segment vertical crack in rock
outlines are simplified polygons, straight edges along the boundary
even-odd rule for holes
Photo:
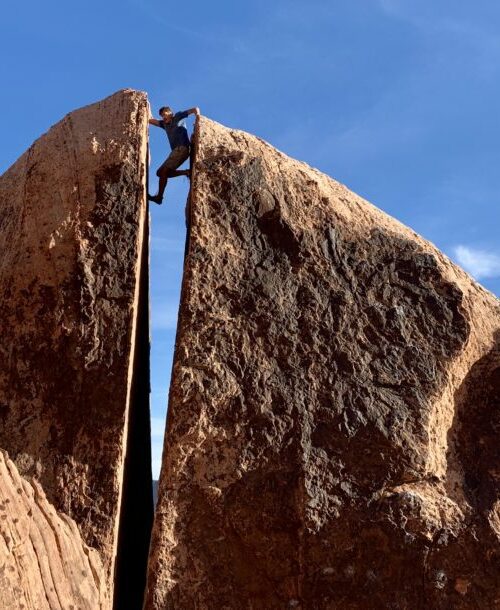
[[[185,264],[162,469],[149,562],[145,609],[184,608],[349,609],[494,607],[500,597],[498,571],[500,558],[499,493],[495,473],[500,467],[492,430],[497,429],[499,301],[422,238],[333,180],[302,163],[289,158],[261,140],[202,118],[197,129],[197,147],[189,209],[190,229]]]
[[[137,306],[137,318],[134,343],[134,357],[131,386],[126,458],[125,458],[116,570],[114,610],[142,609],[146,580],[146,571],[153,517],[153,502],[151,452],[151,435],[149,402],[150,388],[150,344],[149,321],[149,220],[146,216],[139,277],[139,292]]]
[[[35,481],[59,516],[71,520],[71,529],[99,558],[104,600],[74,607],[111,608],[120,515],[122,519],[120,553],[140,567],[134,576],[140,589],[151,518],[151,480],[148,390],[147,263],[146,183],[148,111],[146,94],[126,89],[97,103],[71,113],[41,137],[0,179],[0,448],[7,451],[23,479]],[[21,589],[38,576],[32,563],[16,587]],[[36,610],[45,607],[27,592],[26,608]],[[143,520],[137,528],[130,528],[131,509]],[[126,569],[121,561],[118,567],[120,587],[126,582]],[[125,449],[128,444],[127,461],[124,474]],[[42,560],[38,569],[46,570]]]

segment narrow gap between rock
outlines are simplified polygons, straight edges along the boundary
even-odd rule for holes
[[[146,212],[141,263],[139,297],[135,340],[135,348],[128,429],[128,437],[124,469],[123,486],[115,576],[114,610],[138,610],[142,609],[146,580],[147,565],[153,517],[153,503],[151,451],[150,398],[150,346],[149,323],[149,218]]]
[[[151,294],[153,327],[152,363],[151,404],[152,425],[153,487],[154,504],[156,504],[159,482],[160,458],[165,438],[169,392],[170,376],[167,371],[168,365],[171,360],[170,373],[172,373],[175,359],[175,347],[177,343],[179,307],[183,300],[182,292],[183,288],[185,264],[189,249],[192,208],[191,202],[194,197],[194,172],[199,126],[199,122],[195,119],[191,140],[192,144],[189,166],[193,173],[186,193],[184,178],[174,179],[175,188],[168,182],[164,206],[173,206],[166,209],[162,209],[157,213],[157,205],[153,204],[153,218],[158,220],[153,231],[151,264],[152,272],[158,282],[159,266],[166,264],[176,269],[167,275],[162,272],[162,281],[170,284],[173,293],[177,288],[175,313],[177,317],[174,329],[163,328],[165,312],[169,318],[169,307],[172,302],[172,294],[168,295],[166,311],[161,311],[158,307],[165,307],[165,295],[158,294],[158,286],[154,286]],[[161,246],[164,241],[169,242],[172,238],[172,225],[165,227],[165,212],[173,213],[175,209],[174,216],[170,215],[170,222],[175,222],[176,230],[181,229],[177,225],[182,213],[186,229],[183,255],[177,249],[164,251]],[[183,195],[186,203],[182,212],[178,207]],[[159,243],[159,252],[154,246]],[[157,370],[161,370],[160,377]]]
[[[149,299],[149,277],[150,273],[149,242],[149,216],[147,212],[145,222],[136,331],[134,363],[129,414],[128,437],[124,471],[123,486],[115,576],[114,610],[139,610],[143,607],[147,576],[147,568],[156,494],[157,481],[153,481],[152,462],[152,439],[150,399],[150,381],[151,375],[150,354]],[[185,209],[186,227],[186,236],[183,266],[189,250],[189,243],[192,206],[192,176]],[[195,125],[190,166],[194,168],[196,149],[197,125]],[[149,174],[145,183],[149,186]],[[180,301],[182,303],[182,287]]]

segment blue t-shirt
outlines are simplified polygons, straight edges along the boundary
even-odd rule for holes
[[[166,123],[162,120],[159,121],[159,125],[164,129],[167,134],[172,150],[180,146],[190,147],[190,139],[186,128],[184,119],[188,116],[188,111],[182,111],[174,114],[170,122]]]

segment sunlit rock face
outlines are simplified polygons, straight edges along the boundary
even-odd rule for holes
[[[284,155],[260,139],[202,118],[198,125],[196,158],[189,207],[190,233],[186,257],[162,474],[150,558],[146,608],[279,609],[283,608],[342,609],[495,608],[500,598],[500,460],[498,451],[500,375],[500,317],[498,300],[453,264],[431,244],[327,176]]]
[[[36,480],[27,480],[20,476],[15,464],[10,460],[5,452],[0,452],[0,606],[7,610],[53,610],[73,607],[83,610],[93,610],[110,607],[102,563],[98,552],[84,544],[75,521],[59,512],[48,502],[40,485]]]
[[[149,564],[145,609],[359,609],[496,608],[500,599],[500,509],[500,317],[499,302],[426,241],[338,183],[254,137],[202,118],[198,121],[187,218],[189,228],[164,457]],[[0,178],[0,576],[0,605],[27,610],[63,608],[141,609],[152,507],[148,391],[147,232],[146,195],[148,105],[144,93],[126,90],[70,114],[45,134]]]
[[[74,531],[81,561],[84,548],[93,548],[101,565],[103,597],[93,597],[87,606],[62,597],[61,608],[96,608],[111,603],[127,435],[134,384],[133,368],[137,311],[146,215],[147,126],[148,112],[146,94],[128,90],[71,113],[42,136],[0,179],[0,448],[6,450],[23,481],[35,480],[21,509],[26,511],[40,490],[68,537]],[[18,566],[21,590],[31,580]],[[34,602],[24,608],[46,608]],[[0,497],[4,491],[5,480],[0,479]],[[149,446],[146,442],[142,450],[147,457]],[[25,564],[29,573],[34,564]],[[44,515],[50,525],[53,517]]]

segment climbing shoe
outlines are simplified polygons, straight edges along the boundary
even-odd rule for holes
[[[156,203],[160,205],[161,203],[162,205],[162,198],[157,195],[155,196],[148,195],[148,200]]]

